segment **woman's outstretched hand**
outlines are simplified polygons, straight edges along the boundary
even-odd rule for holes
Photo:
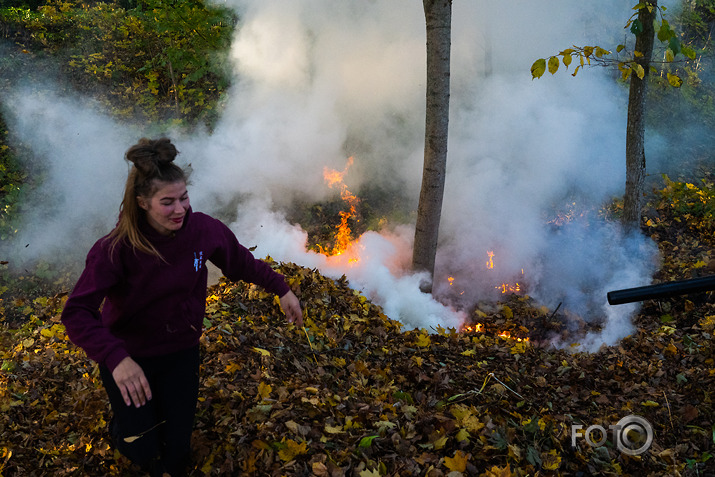
[[[299,300],[292,291],[289,291],[280,298],[280,303],[289,323],[293,323],[299,326],[303,325],[302,311]]]
[[[141,367],[130,357],[126,357],[119,363],[113,371],[112,375],[118,387],[127,406],[134,404],[137,408],[146,404],[146,402],[152,398],[150,386]]]

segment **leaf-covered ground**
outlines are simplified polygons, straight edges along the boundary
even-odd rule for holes
[[[193,475],[360,476],[662,475],[715,476],[715,417],[712,406],[715,372],[712,338],[715,328],[715,303],[710,294],[646,302],[635,320],[637,331],[618,345],[587,354],[537,345],[546,330],[561,332],[565,316],[535,305],[527,296],[514,296],[486,309],[474,309],[471,317],[484,328],[472,333],[449,330],[404,330],[344,280],[333,280],[293,264],[274,264],[291,282],[306,309],[306,329],[286,324],[274,298],[246,284],[222,282],[210,289],[203,346],[202,382],[194,435]],[[94,365],[66,339],[59,317],[64,295],[5,298],[0,304],[4,321],[0,336],[0,474],[6,476],[59,475],[136,475],[130,464],[110,448],[107,430],[109,407]],[[660,245],[664,260],[655,280],[674,280],[712,273],[712,184],[665,183],[667,187],[654,196],[644,228]],[[611,427],[628,415],[640,415],[652,425],[654,440],[647,451],[635,457],[620,451]],[[603,446],[590,446],[582,433],[595,424],[607,430]],[[600,434],[588,434],[592,442],[600,440]],[[575,425],[583,426],[577,435],[571,428]]]

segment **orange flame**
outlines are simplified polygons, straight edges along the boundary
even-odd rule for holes
[[[494,287],[497,289],[501,289],[502,294],[511,293],[519,294],[521,292],[521,288],[520,284],[517,282],[513,284],[503,283],[501,285]]]
[[[451,276],[450,275],[447,279],[448,284],[450,287],[454,287],[455,281],[455,277]],[[463,290],[459,292],[460,295],[464,295],[465,293],[465,291]]]
[[[504,331],[497,335],[504,339],[510,339],[514,340],[518,342],[528,342],[529,338],[528,337],[524,338],[512,337],[510,332],[508,331]]]
[[[480,333],[484,332],[484,325],[481,323],[476,323],[469,325],[465,325],[462,329],[463,332],[470,333]]]
[[[493,269],[494,267],[493,256],[494,258],[494,252],[492,251],[487,251],[488,259],[486,265],[488,270],[489,269]]]
[[[337,185],[341,186],[341,192],[344,188],[346,191],[346,186],[343,181],[343,179],[346,174],[348,170],[352,165],[354,161],[354,157],[348,157],[347,163],[343,171],[338,171],[331,169],[326,166],[324,169],[323,176],[329,187],[333,187]]]
[[[484,333],[486,330],[485,326],[481,323],[472,323],[463,325],[460,331],[463,333]],[[520,293],[522,289],[520,284],[518,282],[512,285],[505,283],[495,287],[497,289],[501,289],[503,293]],[[505,330],[497,334],[497,336],[503,339],[519,342],[529,342],[529,337],[521,338],[512,335],[509,331]],[[490,250],[487,253],[486,269],[494,270],[494,260],[495,252]],[[453,277],[448,277],[449,285],[453,285],[454,279]],[[521,271],[522,276],[525,274],[523,268]]]
[[[348,211],[342,211],[339,213],[341,218],[340,224],[336,226],[337,232],[335,238],[335,244],[332,250],[327,252],[321,248],[321,252],[327,255],[339,255],[343,253],[350,247],[352,240],[352,233],[348,223],[349,219],[356,215],[356,207],[359,201],[357,197],[349,191],[343,179],[348,170],[352,165],[354,161],[354,157],[349,157],[346,166],[342,171],[338,171],[325,167],[322,175],[330,188],[339,187],[341,199],[348,205]],[[350,262],[358,261],[358,258],[352,258]]]
[[[481,323],[471,323],[473,324],[464,325],[461,329],[461,333],[467,333],[472,334],[483,333],[486,331],[485,326]],[[501,338],[506,340],[510,340],[518,342],[528,342],[531,340],[527,337],[523,338],[516,337],[511,335],[510,331],[504,330],[496,335]]]
[[[520,284],[517,282],[513,284],[505,283],[500,284],[502,285],[495,286],[496,289],[501,289],[501,294],[513,293],[517,294],[521,293],[522,289]],[[494,255],[495,255],[493,251],[487,251],[488,259],[486,263],[487,269],[494,269]],[[523,277],[524,271],[522,268],[521,273]]]

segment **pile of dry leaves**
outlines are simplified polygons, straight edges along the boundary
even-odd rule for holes
[[[437,330],[405,330],[347,283],[294,264],[272,264],[287,277],[305,307],[306,328],[286,324],[275,298],[250,285],[222,282],[209,290],[203,347],[202,382],[194,435],[194,475],[359,476],[408,475],[449,476],[604,475],[714,475],[715,423],[712,402],[715,385],[715,358],[711,341],[715,327],[715,305],[708,294],[646,303],[636,321],[637,331],[618,345],[588,354],[539,345],[544,328],[560,331],[560,315],[536,306],[527,296],[514,296],[486,310],[474,309],[471,318],[482,325],[481,331]],[[0,475],[132,475],[131,465],[110,448],[107,430],[109,408],[95,366],[68,340],[58,319],[64,296],[3,301],[3,312],[27,317],[22,326],[4,326],[0,335]],[[707,269],[712,245],[697,234],[670,234],[672,211],[656,202],[648,228],[668,258],[657,278],[663,280],[688,278]],[[631,415],[643,417],[652,430],[652,441],[643,452],[645,432],[624,432],[616,426]]]

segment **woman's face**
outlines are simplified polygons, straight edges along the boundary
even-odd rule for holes
[[[139,206],[146,211],[146,216],[150,225],[162,235],[169,235],[182,227],[187,212],[189,208],[189,199],[185,181],[180,181],[171,183],[161,182],[157,182],[158,187],[153,196],[149,198],[138,196],[137,198]]]

